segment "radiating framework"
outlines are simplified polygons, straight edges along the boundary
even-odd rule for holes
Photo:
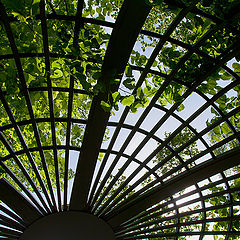
[[[46,12],[45,1],[41,0],[39,4],[39,14],[35,16],[41,28],[43,52],[19,52],[11,24],[19,20],[13,17],[8,17],[4,5],[0,3],[0,19],[5,30],[12,53],[0,55],[0,61],[14,60],[21,87],[20,91],[25,100],[29,118],[18,121],[6,97],[7,93],[1,88],[0,93],[1,104],[9,119],[8,123],[0,125],[0,138],[2,145],[8,153],[3,153],[0,160],[1,167],[16,185],[3,178],[0,181],[0,239],[18,239],[27,227],[36,220],[54,212],[69,211],[82,211],[96,215],[108,223],[114,231],[116,239],[182,239],[181,237],[194,236],[201,240],[216,235],[225,239],[237,239],[240,233],[236,227],[240,219],[239,210],[239,173],[236,169],[240,162],[240,151],[238,146],[240,138],[239,127],[239,119],[240,106],[236,104],[224,112],[219,106],[219,98],[227,96],[239,98],[230,92],[240,86],[240,76],[228,63],[240,54],[239,35],[239,26],[234,26],[233,21],[237,16],[240,5],[236,5],[225,19],[211,15],[197,7],[198,0],[186,7],[182,2],[181,9],[162,35],[142,28],[152,6],[143,0],[124,0],[115,23],[93,18],[83,17],[84,1],[78,0],[76,16],[52,14]],[[134,115],[128,106],[121,106],[115,117],[101,107],[101,101],[107,101],[107,94],[100,92],[92,96],[84,88],[77,87],[73,76],[69,76],[69,85],[65,87],[56,86],[51,77],[52,60],[64,58],[73,61],[80,58],[73,55],[62,55],[49,49],[48,25],[50,21],[67,21],[74,25],[73,45],[78,44],[79,33],[85,24],[92,24],[113,29],[111,34],[102,63],[100,81],[109,86],[112,93],[118,91],[120,84],[110,85],[111,80],[118,78],[123,81],[126,77],[124,73],[126,66],[130,66],[137,79],[132,95],[136,94],[139,87],[143,87],[147,78],[155,76],[163,79],[156,92],[150,99],[149,105]],[[192,45],[174,38],[172,34],[189,13],[208,19],[213,25]],[[179,48],[184,49],[182,56],[171,71],[165,72],[158,70],[152,66],[166,44],[174,44]],[[45,86],[28,86],[22,60],[29,58],[41,58],[45,66]],[[129,60],[139,35],[153,38],[158,42],[147,60],[146,64],[141,66],[133,63]],[[211,36],[227,29],[232,36],[230,43],[215,57],[205,52],[206,42],[211,42]],[[214,94],[205,93],[201,88],[207,84],[210,77],[220,70],[230,76],[228,81]],[[194,81],[188,82],[178,77],[181,71],[190,76],[185,64],[194,54],[203,60],[203,66],[195,66],[196,69],[202,67],[203,73],[195,75]],[[32,102],[32,93],[36,94],[46,91],[49,111],[49,117],[36,117]],[[164,105],[158,101],[164,92],[173,83],[184,87],[180,100]],[[87,118],[74,118],[74,112],[77,108],[77,100],[80,95],[91,104]],[[56,92],[67,94],[66,114],[55,115],[54,104]],[[212,143],[207,140],[208,133],[221,125],[227,126],[227,132],[220,141]],[[72,145],[71,139],[74,123],[83,126],[85,132],[81,144]],[[178,109],[185,100],[191,99],[194,93],[196,97],[193,111],[185,116]],[[187,128],[193,136],[176,148],[172,147],[172,141]],[[206,122],[209,115],[204,115],[210,108],[214,109],[218,116],[214,121],[210,122],[200,129],[196,127],[202,115]],[[44,144],[38,126],[48,122],[51,145]],[[183,151],[197,142],[203,148],[194,155],[184,160]],[[36,144],[32,147],[28,146],[22,128],[30,125]],[[76,163],[76,172],[71,188],[69,186],[69,173],[71,152],[75,152],[73,158]],[[4,132],[12,128],[22,148],[16,150]],[[54,186],[48,169],[47,150],[52,152],[55,180]],[[57,142],[57,127],[58,123],[65,124],[65,141]],[[29,184],[25,185],[11,166],[14,161]],[[21,162],[24,154],[35,176],[28,174],[28,167]],[[153,161],[162,150],[170,153],[160,161]],[[41,170],[35,163],[36,151],[41,161]],[[64,166],[64,182],[61,184],[61,164]],[[217,150],[224,147],[228,148],[224,153],[218,154]],[[64,163],[60,163],[59,150],[63,157]],[[98,159],[100,153],[104,154],[100,162]],[[234,142],[234,147],[229,149],[230,142]],[[164,131],[172,132],[164,137]],[[103,141],[105,136],[109,136],[109,140]],[[160,171],[168,165],[166,172]],[[213,228],[217,224],[223,228]]]

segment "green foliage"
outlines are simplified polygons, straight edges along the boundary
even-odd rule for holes
[[[170,141],[168,145],[174,150],[177,150],[181,146],[190,141],[194,134],[187,128],[185,128],[177,135]],[[219,206],[230,203],[230,199],[228,194],[220,194],[210,198],[205,198],[206,206]],[[169,160],[158,169],[157,172],[159,176],[163,176],[170,171],[175,167],[179,166],[179,160],[175,157],[173,157]],[[194,142],[183,150],[180,155],[184,161],[192,157],[200,152],[200,151],[196,142]],[[205,231],[228,231],[229,221],[216,221],[211,224],[206,224]],[[220,208],[217,210],[206,211],[207,218],[222,218],[230,216],[229,208]],[[168,148],[163,148],[156,156],[153,163],[160,163],[164,161],[172,152]],[[191,222],[195,220],[200,220],[203,218],[202,214],[194,214],[192,215],[187,215],[181,218],[181,222]],[[214,154],[223,154],[224,152],[237,146],[237,141],[232,141],[234,142],[230,142],[223,147],[218,149]],[[191,224],[181,227],[182,231],[201,231],[201,224]],[[213,187],[208,188],[208,194],[220,193],[226,189],[221,185]],[[239,166],[237,166],[228,170],[226,174],[231,175],[237,174],[240,171]],[[230,188],[236,188],[240,186],[240,181],[237,177],[232,182],[231,180]],[[239,190],[234,191],[236,192],[231,193],[232,197],[232,201],[239,201],[240,197]],[[232,221],[232,229],[235,231],[239,231],[239,221]],[[201,208],[198,203],[195,207],[186,207],[185,212],[190,211]],[[209,134],[209,136],[215,135],[216,138],[221,136],[221,133],[216,133],[212,130]],[[165,132],[165,136],[164,141],[167,141],[172,134]],[[235,208],[232,214],[237,216],[239,213],[239,209]],[[153,180],[149,178],[143,183],[143,187],[144,186]],[[240,239],[240,236],[231,236],[230,240],[231,239]],[[215,234],[214,239],[221,240],[221,237]],[[153,219],[156,220],[161,219],[161,215]],[[161,222],[157,226],[165,226]],[[180,192],[180,195],[184,193],[185,190]],[[213,145],[215,142],[215,140],[211,140]],[[183,235],[180,239],[186,239]],[[167,221],[168,225],[172,222]],[[175,173],[179,175],[180,171]],[[172,214],[169,212],[170,216]]]
[[[227,194],[223,194],[218,196],[206,199],[207,203],[213,206],[219,206],[230,203],[230,200],[228,195]],[[230,216],[230,213],[229,208],[220,208],[217,210],[208,212],[207,215],[208,218],[222,218]],[[227,221],[217,221],[212,226],[214,231],[228,231],[229,226],[229,222]],[[216,186],[209,189],[211,193],[214,193],[224,191],[224,187],[222,186]],[[233,231],[239,231],[239,221],[232,221],[232,225],[231,227]],[[239,191],[236,191],[232,193],[233,199],[233,201],[239,201],[240,198]],[[228,174],[235,175],[233,174],[239,173],[239,169],[240,168],[236,167],[235,168],[228,170]],[[235,178],[230,186],[231,188],[238,187],[239,185],[239,180],[237,177],[236,180]],[[232,214],[234,215],[238,215],[239,210],[235,208],[234,207]],[[240,239],[240,237],[238,236],[231,236],[230,239]],[[216,235],[214,239],[218,240],[222,240],[221,239],[220,237]],[[210,228],[209,224],[206,228]]]
[[[111,92],[109,87],[101,81],[101,68],[110,35],[102,27],[92,24],[85,24],[81,27],[77,43],[73,43],[74,36],[74,24],[69,21],[50,20],[47,22],[50,53],[57,53],[59,57],[51,58],[50,67],[50,78],[52,87],[59,87],[53,91],[54,116],[60,119],[67,118],[69,93],[58,88],[70,88],[70,79],[74,79],[74,90],[84,90],[87,94],[74,93],[72,118],[83,121],[87,120],[92,97],[100,93],[107,96],[107,101],[101,101],[101,105],[104,111],[110,112],[113,107],[117,112],[120,104],[129,107],[132,113],[136,113],[139,108],[148,106],[150,100],[161,87],[166,78],[151,74],[147,75],[143,84],[138,87],[136,75],[129,64],[126,68],[119,91]],[[39,12],[39,0],[2,0],[9,16],[15,18],[11,26],[19,53],[43,53],[42,31],[40,21],[36,17]],[[35,117],[39,120],[37,124],[40,137],[43,146],[53,146],[50,121],[40,120],[50,117],[49,98],[47,87],[47,73],[45,69],[45,59],[39,56],[30,58],[22,58],[21,62]],[[165,87],[157,102],[163,106],[179,104],[177,111],[184,110],[183,96],[188,86],[192,86],[200,77],[204,76],[212,65],[212,61],[196,53],[191,55],[189,59],[175,75],[170,84]],[[25,98],[14,60],[5,59],[0,61],[0,86],[6,100],[17,122],[30,121],[30,114],[27,107]],[[164,34],[180,10],[179,5],[182,1],[145,0],[153,7],[144,25],[144,29],[159,34]],[[209,29],[216,25],[208,19],[190,12],[177,26],[171,37],[186,44],[195,45]],[[236,32],[223,27],[204,40],[202,45],[198,50],[216,59],[234,43],[236,36]],[[151,67],[167,75],[174,70],[188,50],[167,41]],[[83,17],[93,17],[100,20],[116,19],[123,0],[87,0],[84,6]],[[147,55],[160,40],[152,37],[147,37],[140,34],[138,40],[138,48],[133,50],[129,62],[138,67],[145,67],[148,61]],[[238,1],[213,0],[209,1],[199,1],[197,7],[220,18],[228,18]],[[204,94],[212,96],[219,92],[222,88],[221,82],[233,81],[231,75],[224,70],[219,69],[204,81],[197,90]],[[75,16],[77,7],[77,0],[51,0],[46,3],[46,14],[70,15]],[[37,145],[33,128],[31,124],[21,124],[20,128],[27,145],[32,151],[34,161],[43,179],[45,179],[42,163],[39,153],[33,150]],[[240,88],[237,84],[233,89],[234,95],[225,94],[215,101],[221,112],[226,113],[239,106]],[[163,162],[171,153],[170,149],[165,147],[156,155],[154,163],[164,163],[157,173],[162,176],[180,164],[177,158],[173,157],[167,163]],[[4,144],[0,141],[0,158],[9,157],[6,163],[9,167],[31,191],[31,188],[15,161],[10,156]],[[195,135],[186,127],[168,143],[174,151],[190,140]],[[221,141],[233,133],[225,122],[212,130],[209,136],[213,144]],[[72,124],[70,146],[80,147],[82,142],[85,129],[85,124]],[[8,128],[2,132],[14,151],[24,150],[14,128]],[[63,120],[55,123],[57,145],[62,145],[66,139],[67,124]],[[44,152],[53,185],[56,189],[55,178],[54,155],[51,149]],[[12,53],[6,33],[1,23],[0,33],[1,55]],[[40,185],[26,154],[19,154],[19,159],[41,191]],[[194,142],[183,150],[180,154],[184,161],[199,153],[198,144]],[[61,187],[63,187],[65,151],[59,149],[58,154]],[[0,126],[5,126],[11,123],[2,103],[0,101]],[[237,142],[233,141],[213,151],[217,155],[237,146]],[[237,131],[240,127],[240,117],[238,113],[229,120]],[[233,71],[238,75],[240,74],[239,54],[232,64]],[[220,116],[216,109],[212,108],[213,117],[207,124],[211,124],[218,120]],[[212,205],[229,201],[224,197],[208,200]],[[223,222],[214,225],[214,229],[220,231],[227,229]],[[234,25],[239,31],[239,16],[227,24]],[[113,188],[112,195],[125,179],[123,175]],[[0,168],[0,177],[4,177],[13,182],[1,167]],[[218,212],[219,216],[225,216],[228,212],[224,209]],[[110,84],[119,83],[120,79],[112,79]],[[74,171],[69,169],[69,178],[74,177]],[[165,133],[165,141],[171,137],[171,133]],[[233,229],[239,229],[239,223],[234,222]],[[143,184],[147,184],[152,181],[149,177]],[[42,91],[35,91],[35,87],[42,87]],[[99,153],[99,160],[103,159],[103,153]],[[234,184],[238,186],[239,182],[234,180]],[[213,192],[220,189],[209,189]],[[184,1],[188,6],[190,1]],[[191,226],[185,230],[192,230]],[[106,133],[105,140],[109,139]],[[125,186],[125,190],[130,186]]]
[[[155,163],[159,163],[164,162],[164,160],[173,152],[169,149],[176,150],[180,147],[186,143],[192,138],[194,137],[194,135],[192,131],[187,128],[184,128],[184,129],[171,140],[170,139],[169,145],[168,143],[169,148],[165,147],[157,154],[155,159],[152,161]],[[197,145],[196,141],[188,146],[180,153],[180,157],[185,161],[190,158],[199,153],[198,145]],[[179,160],[175,157],[173,157],[166,162],[158,171],[159,175],[163,175],[167,173],[169,171],[176,167],[180,164]],[[168,138],[171,137],[171,133],[165,132],[165,136],[164,141],[168,141]]]
[[[109,37],[100,26],[88,25],[83,26],[80,32],[77,46],[73,46],[73,26],[70,22],[48,21],[49,51],[59,54],[59,58],[52,58],[51,63],[50,76],[52,87],[69,88],[71,76],[74,80],[74,88],[84,89],[89,93],[93,91],[99,76],[100,67],[102,62],[103,55],[105,51],[101,46],[105,44]],[[35,19],[34,15],[38,13],[39,7],[39,1],[3,1],[7,11],[10,16],[14,16],[17,20],[12,22],[11,26],[19,52],[32,53],[30,52],[39,53],[43,52],[41,27],[39,21]],[[33,90],[29,91],[32,106],[35,118],[50,118],[49,97],[47,89],[42,91],[33,89],[37,87],[46,87],[47,84],[44,58],[38,57],[33,58],[25,58],[21,59],[26,83],[28,88]],[[31,119],[27,106],[25,97],[22,90],[22,85],[17,74],[16,66],[13,60],[2,60],[0,66],[0,86],[3,92],[5,98],[17,122]],[[73,100],[73,118],[86,120],[89,112],[91,100],[89,96],[74,93]],[[60,118],[66,118],[68,111],[68,104],[69,94],[66,92],[53,90],[54,116]],[[50,122],[39,122],[38,129],[42,146],[53,146]],[[24,137],[26,143],[29,148],[37,147],[35,135],[31,124],[21,125],[21,131]],[[73,124],[71,130],[71,145],[79,147],[81,144],[84,132],[84,126],[80,124]],[[12,147],[15,152],[23,149],[15,130],[12,128],[4,131],[3,134]],[[56,138],[57,145],[61,145],[65,140],[67,127],[66,122],[55,122]],[[53,151],[46,151],[44,152],[53,186],[56,187],[55,182],[55,172]],[[20,154],[19,159],[41,191],[39,184],[32,167],[27,156]],[[28,182],[13,159],[7,161],[9,167],[19,178],[24,183],[31,189]],[[5,31],[1,26],[1,54],[7,54],[11,52]],[[61,187],[63,187],[65,153],[62,149],[58,154]],[[44,180],[45,178],[42,163],[38,153],[33,152],[32,156],[37,167]],[[1,127],[10,123],[5,110],[1,102],[0,108],[1,122]],[[10,155],[1,141],[1,158]],[[1,167],[1,176],[6,178],[15,185]],[[66,55],[78,56],[74,60],[69,60]],[[73,170],[69,169],[69,179],[74,176]],[[59,5],[59,1],[51,1],[53,6]],[[69,11],[75,12],[74,7],[70,7]],[[51,5],[47,5],[47,11],[51,9]],[[87,59],[91,59],[90,63]]]

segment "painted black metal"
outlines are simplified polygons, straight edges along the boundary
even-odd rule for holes
[[[144,0],[125,0],[115,23],[92,18],[83,17],[84,1],[79,0],[75,16],[59,15],[50,1],[40,0],[40,13],[35,18],[40,22],[42,30],[43,53],[20,53],[17,48],[16,39],[11,28],[11,22],[18,21],[16,17],[8,16],[2,3],[0,1],[0,20],[4,26],[12,53],[0,55],[0,60],[14,59],[30,118],[29,120],[17,121],[6,99],[7,92],[0,90],[0,100],[10,120],[9,124],[0,127],[0,140],[9,153],[0,159],[0,166],[17,185],[17,189],[4,179],[0,179],[0,239],[55,239],[64,239],[81,235],[86,239],[176,239],[180,236],[197,236],[201,239],[208,235],[224,235],[225,239],[240,235],[239,231],[233,230],[233,222],[240,220],[234,212],[240,203],[234,198],[240,191],[239,187],[231,187],[230,182],[239,179],[239,173],[229,176],[224,171],[240,164],[240,151],[236,149],[216,157],[215,150],[234,140],[240,141],[240,131],[232,125],[231,118],[240,113],[240,106],[236,107],[226,113],[218,107],[217,100],[225,95],[232,89],[240,86],[240,76],[225,64],[239,53],[239,31],[232,21],[238,13],[239,4],[221,19],[198,8],[195,1],[191,6],[186,6],[178,1],[168,0],[164,2],[176,5],[182,9],[164,34],[146,31],[142,27],[151,8]],[[133,93],[142,85],[148,74],[160,76],[165,80],[134,126],[125,122],[131,110],[126,106],[117,122],[108,121],[110,114],[101,108],[100,102],[107,97],[101,93],[93,98],[88,119],[73,119],[73,99],[75,93],[90,95],[86,91],[74,88],[74,79],[71,75],[69,87],[52,86],[50,67],[51,59],[56,58],[81,59],[75,56],[55,53],[49,50],[47,21],[74,21],[73,45],[76,45],[80,29],[86,24],[93,24],[114,29],[113,30],[104,59],[101,63],[102,78],[98,79],[114,92],[119,87],[109,85],[110,80],[117,78],[121,79],[133,48],[139,34],[153,37],[159,41],[145,67],[132,65],[132,69],[141,73]],[[190,13],[209,19],[213,23],[210,29],[193,45],[175,39],[172,35],[179,23]],[[168,75],[150,68],[165,43],[172,43],[185,49],[186,53]],[[27,87],[21,59],[36,57],[43,58],[45,62],[47,87]],[[237,35],[234,40],[219,57],[210,56],[201,49],[204,43],[213,33],[225,27]],[[192,84],[176,78],[177,73],[194,54],[208,60],[209,64],[204,73],[196,78]],[[233,81],[211,97],[201,92],[198,88],[208,77],[220,68],[232,76]],[[169,108],[160,105],[157,100],[172,82],[185,86],[186,90],[181,101],[174,104]],[[30,93],[47,91],[50,111],[50,118],[35,118]],[[207,101],[185,120],[175,112],[180,104],[194,92]],[[192,121],[210,107],[214,108],[220,117],[199,132],[191,126]],[[68,112],[66,117],[56,117],[54,113],[53,91],[68,93]],[[227,124],[231,132],[225,139],[210,146],[204,136],[223,123]],[[69,194],[68,177],[70,151],[80,152],[70,203],[68,203]],[[181,123],[166,140],[162,140],[156,133],[171,116]],[[82,147],[71,145],[71,127],[77,123],[86,126]],[[140,126],[153,109],[163,111],[163,116],[149,132]],[[50,123],[51,127],[52,145],[42,146],[37,123]],[[186,127],[195,135],[187,142],[177,149],[171,148],[171,141]],[[206,148],[185,162],[181,156],[181,151],[199,140]],[[50,176],[44,151],[52,150],[54,154],[56,194],[53,189],[53,183]],[[37,145],[33,147],[28,147],[20,127],[32,125]],[[65,162],[63,196],[61,191],[59,166],[57,150],[65,150]],[[159,143],[158,147],[142,161],[138,159],[138,154],[151,139]],[[10,129],[14,129],[23,149],[16,151],[3,133]],[[66,143],[58,145],[56,139],[56,123],[66,123]],[[15,173],[8,165],[8,161],[14,161],[32,188],[33,193],[24,185]],[[126,150],[135,134],[142,134],[144,138],[130,155]],[[205,231],[207,223],[227,222],[227,228],[223,231]],[[167,148],[171,154],[154,166],[148,165],[163,148]],[[107,148],[100,147],[107,127],[115,129]],[[160,176],[158,171],[175,157],[180,164]],[[128,130],[129,134],[118,151],[113,148],[122,130]],[[206,203],[209,198],[220,198],[227,195],[228,202],[210,207]],[[33,170],[37,180],[33,180],[21,160],[22,154],[26,154],[30,166]],[[136,166],[122,183],[111,193],[122,175],[133,162]],[[39,152],[46,181],[40,173],[33,156],[35,151]],[[220,211],[227,208],[227,216],[208,218],[208,211]],[[190,227],[195,224],[201,225],[201,231],[181,231],[181,227]],[[200,208],[181,212],[180,209],[199,202]],[[99,152],[105,153],[100,168],[95,171]],[[222,184],[224,186],[222,190],[206,194],[203,192]],[[189,186],[196,188],[177,197],[174,194]],[[195,161],[209,154],[210,158],[196,166]],[[150,175],[155,179],[144,186],[139,187]],[[211,176],[218,173],[222,178],[212,182]],[[112,174],[122,159],[126,159],[118,171]],[[190,217],[194,214],[201,214],[203,218],[195,220]],[[199,181],[208,179],[209,183],[200,187]],[[62,227],[57,229],[57,222],[63,216]],[[146,173],[131,183],[143,169]],[[195,198],[179,203],[186,197],[193,196],[197,194]],[[54,236],[50,236],[47,230],[49,226],[49,231],[55,228]],[[45,4],[51,8],[52,14],[47,14]],[[44,236],[39,235],[39,229],[45,229]],[[181,221],[186,215],[190,219],[186,222]],[[171,175],[180,170],[183,171],[174,177]],[[88,58],[88,62],[96,63],[94,59]],[[86,230],[90,226],[98,231]],[[169,229],[175,229],[170,234]],[[109,236],[103,235],[109,231]],[[76,232],[70,236],[69,232]]]
[[[64,212],[56,213],[42,218],[36,221],[21,235],[20,240],[33,240],[31,239],[41,240],[43,239],[50,240],[54,239],[63,240],[67,239],[72,240],[78,239],[93,240],[97,239],[102,240],[115,240],[114,233],[110,227],[102,220],[97,217],[90,214],[79,212],[66,211]]]
[[[152,189],[138,198],[134,201],[128,204],[126,204],[121,208],[110,216],[108,222],[114,229],[118,226],[123,222],[128,219],[134,216],[151,206],[162,200],[168,196],[174,194],[180,190],[192,185],[196,181],[198,182],[210,176],[218,173],[220,168],[222,171],[234,166],[236,164],[240,164],[240,150],[235,150],[210,160],[206,163],[202,163],[188,171],[185,172],[176,177],[164,184],[156,187]]]
[[[17,213],[19,214],[24,221],[26,225],[28,225],[32,223],[41,217],[42,215],[25,197],[4,179],[0,179],[0,197],[2,201]]]
[[[57,147],[56,138],[55,120],[54,113],[54,105],[53,98],[52,85],[50,77],[50,58],[49,54],[47,26],[45,14],[45,1],[41,0],[39,5],[41,18],[41,24],[43,40],[44,54],[45,62],[46,76],[48,92],[48,96],[50,112],[51,124],[51,133],[52,137],[54,158],[55,174],[57,190],[58,208],[60,212],[61,210],[61,194],[60,185],[59,168],[59,164],[57,150],[56,145]]]
[[[105,83],[107,89],[111,89],[111,92],[115,92],[118,87],[116,86],[110,86],[110,81],[114,79],[121,78],[139,33],[151,8],[145,1],[125,1],[123,5],[116,21],[116,25],[111,36],[103,63],[101,72],[102,76],[99,80]],[[100,105],[101,101],[103,100],[107,101],[108,95],[99,93],[99,96],[94,97],[90,111],[82,146],[80,154],[74,182],[70,205],[70,210],[86,210],[88,194],[97,159],[110,113],[105,112]],[[137,3],[138,8],[135,7]]]
[[[151,102],[139,119],[137,124],[134,126],[136,130],[141,124],[144,120],[149,112],[164,90],[167,85],[172,81],[172,79],[177,72],[192,54],[192,48],[179,62],[178,64],[169,75],[156,94],[153,98]],[[142,148],[152,136],[163,124],[173,113],[182,102],[183,101],[175,103],[163,118],[162,117],[158,123],[154,127],[149,134],[141,143],[131,156],[135,157]],[[94,210],[99,206],[106,195],[110,190],[124,171],[129,165],[132,162],[130,157],[128,160],[114,178],[108,186],[100,198],[95,206]],[[200,84],[202,82],[220,66],[222,62],[219,62],[213,66],[209,66],[210,70],[208,71],[207,76],[201,76],[202,78],[201,80],[199,75],[197,81],[187,91],[183,96],[183,99],[187,98]],[[97,193],[99,194],[110,175],[110,174],[120,158],[120,154],[115,160],[111,167],[105,176],[101,184]],[[120,151],[121,153],[125,150],[129,143],[135,132],[132,131],[122,146]],[[161,151],[161,149],[169,142],[165,141],[163,145],[158,147],[145,162],[149,162],[157,153]],[[203,42],[208,34],[212,34],[215,29],[211,29],[207,34],[203,36],[195,46],[196,47]],[[150,66],[147,65],[146,64],[145,71],[148,66],[149,70],[150,68],[154,60],[157,55],[158,51],[152,53],[153,59],[149,60]],[[120,187],[113,197],[108,200],[104,206],[102,206],[102,210],[121,190]],[[173,139],[181,130],[176,130],[171,136]],[[145,78],[147,74],[147,70],[141,74]],[[185,126],[185,122],[183,125],[178,128],[182,130]],[[122,185],[122,189],[128,183],[127,181]],[[197,116],[197,112],[191,116],[193,118]],[[232,57],[232,53],[228,58],[231,59]],[[138,170],[136,170],[135,175],[137,174]],[[175,21],[171,24],[175,25]],[[219,24],[216,28],[220,28]],[[169,137],[168,141],[172,140]],[[160,42],[160,46],[162,46],[161,41]],[[126,109],[126,115],[128,110]],[[132,175],[132,179],[135,174]],[[99,210],[97,214],[100,214]],[[125,114],[121,116],[126,116]],[[131,178],[128,179],[131,181]],[[139,82],[141,78],[140,77]]]

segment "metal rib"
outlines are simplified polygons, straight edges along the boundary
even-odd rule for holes
[[[124,207],[116,213],[115,213],[113,217],[108,220],[108,222],[113,228],[119,226],[123,222],[129,218],[136,215],[145,209],[151,206],[169,196],[183,189],[209,177],[220,172],[236,165],[240,163],[240,150],[232,150],[222,155],[201,164],[191,169],[187,172],[180,174],[163,185],[155,189],[150,190],[149,193],[143,195],[124,208]]]
[[[150,6],[143,1],[127,0],[124,3],[119,14],[116,24],[110,39],[102,68],[102,78],[100,81],[104,82],[108,88],[112,89],[112,93],[117,90],[117,86],[113,87],[110,86],[110,80],[120,77],[122,75],[133,47],[140,30],[150,10]],[[78,163],[76,175],[74,182],[70,206],[70,210],[86,210],[86,206],[91,180],[94,170],[100,147],[102,141],[109,116],[109,112],[104,112],[100,104],[102,100],[108,101],[106,94],[101,94],[95,97],[94,97],[90,111],[88,122],[86,129]],[[136,2],[138,5],[138,9],[136,9]],[[92,148],[93,145],[95,149]]]
[[[7,205],[23,218],[27,225],[29,225],[41,217],[42,217],[42,215],[25,197],[10,184],[4,179],[2,179],[4,178],[0,179],[0,199]],[[18,204],[15,203],[17,202]]]

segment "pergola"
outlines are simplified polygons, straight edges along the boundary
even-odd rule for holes
[[[60,13],[56,1],[45,1],[36,1],[37,9],[33,19],[39,27],[38,32],[42,40],[42,52],[24,51],[19,36],[13,28],[26,24],[17,14],[10,14],[9,8],[0,2],[0,17],[2,34],[6,37],[9,51],[0,54],[1,66],[12,63],[16,71],[17,92],[9,93],[5,83],[1,84],[0,96],[3,118],[9,120],[1,122],[0,130],[1,150],[0,166],[4,175],[0,180],[0,239],[70,239],[215,239],[214,236],[224,239],[238,239],[240,234],[236,226],[240,227],[239,189],[240,185],[238,167],[240,160],[240,152],[238,145],[240,139],[239,106],[238,95],[240,83],[238,68],[233,69],[232,64],[240,54],[239,33],[239,20],[240,4],[235,4],[221,16],[205,11],[199,1],[191,1],[165,0],[162,4],[176,7],[178,11],[163,33],[147,30],[144,26],[153,7],[150,2],[143,0],[125,0],[122,4],[115,22],[84,15],[85,4],[83,0],[76,1],[75,15]],[[76,52],[65,54],[55,50],[51,23],[56,23],[54,31],[60,31],[57,27],[66,22],[73,27],[72,46],[79,46],[79,35],[86,26],[98,26],[112,33],[104,48],[104,59],[85,58],[82,53]],[[156,77],[162,80],[159,84],[155,93],[149,96],[149,104],[135,114],[131,113],[131,104],[123,104],[115,116],[102,107],[103,103],[115,101],[109,93],[121,92],[123,81],[127,78],[125,69],[130,67],[136,80],[130,95],[135,97],[139,89],[146,87],[146,82]],[[79,61],[91,65],[97,64],[101,66],[97,81],[106,90],[93,93],[77,82],[73,72],[69,73],[68,84],[64,86],[55,83],[53,62],[57,59],[63,59],[71,65]],[[189,16],[196,16],[202,19],[202,25],[208,22],[208,26],[192,44],[176,38],[176,31],[182,23],[186,23]],[[174,45],[183,54],[165,71],[153,66],[163,49]],[[24,65],[28,59],[41,59],[43,85],[29,85],[28,69]],[[147,44],[150,36],[155,42],[154,48],[148,52],[147,61],[141,65],[129,60],[135,51],[139,51],[139,35]],[[172,89],[176,84],[184,89],[179,100],[164,104],[158,99],[163,99],[167,89]],[[48,115],[44,116],[36,112],[36,101],[33,105],[33,97],[46,92]],[[27,111],[25,119],[17,118],[17,110],[11,104],[11,100],[18,96],[22,97]],[[71,142],[74,126],[81,126],[85,136],[75,144]],[[188,129],[189,138],[176,147],[171,144],[184,129]],[[83,106],[82,101],[90,105],[86,118],[75,117],[75,111],[80,111]],[[202,149],[184,159],[183,152],[195,143]],[[218,53],[214,41],[216,35],[228,39]],[[214,93],[202,89],[209,86],[216,73],[227,78],[215,78]],[[56,92],[60,101],[67,101],[58,114],[55,110]],[[49,141],[43,139],[40,125],[49,127]],[[219,138],[214,142],[208,141],[207,136],[214,133],[214,129],[218,129]],[[76,163],[76,172],[71,183],[69,176],[71,162]],[[27,127],[31,133],[35,144],[30,146],[25,134]],[[6,133],[10,130],[14,133],[20,147],[16,148],[15,143]],[[187,64],[193,60],[195,55],[200,63],[190,69]],[[64,140],[58,141],[60,124],[62,124]],[[207,121],[209,117],[209,109],[214,109],[214,121]],[[182,104],[190,109],[184,115],[179,108]],[[226,111],[222,107],[220,100],[227,97],[232,100],[225,101]],[[52,161],[54,180],[50,172],[49,161]],[[169,153],[157,161],[156,157],[167,151]],[[7,74],[2,66],[1,74]],[[164,131],[172,132],[164,137]],[[73,133],[79,136],[83,133]],[[214,53],[209,52],[210,47]]]

